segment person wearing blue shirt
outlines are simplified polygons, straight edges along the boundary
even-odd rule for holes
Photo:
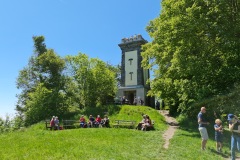
[[[204,150],[206,149],[206,146],[208,138],[208,133],[206,128],[208,124],[209,126],[209,121],[208,123],[205,117],[206,109],[205,107],[201,107],[201,109],[198,115],[198,121],[199,127],[198,127],[202,140],[201,145],[201,149]]]
[[[88,127],[91,127],[89,128],[94,127],[95,123],[95,119],[91,114],[89,117]]]
[[[236,116],[233,114],[228,114],[229,128],[229,129],[232,133],[231,138],[231,159],[234,160],[235,160],[235,153],[236,147],[239,152],[240,150],[240,121],[237,116]]]

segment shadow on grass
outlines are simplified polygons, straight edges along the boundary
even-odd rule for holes
[[[181,134],[180,135],[188,137],[195,137],[200,138],[200,135],[196,133],[186,134],[183,133]]]
[[[184,118],[186,119],[182,119],[182,120],[179,124],[180,127],[179,128],[190,133],[188,136],[187,134],[184,136],[199,137],[199,138],[201,137],[198,129],[198,124],[196,119],[190,119]],[[230,150],[231,132],[226,128],[225,128],[223,136],[223,147]],[[214,123],[212,122],[208,127],[207,125],[207,129],[209,137],[210,140],[215,141],[215,136]],[[223,157],[228,157],[227,155],[222,153],[223,155]],[[215,150],[213,151],[217,153],[219,153],[215,151]]]
[[[230,154],[225,153],[225,154],[222,152],[218,152],[214,149],[210,149],[210,151],[216,154],[220,155],[224,158],[229,158]]]

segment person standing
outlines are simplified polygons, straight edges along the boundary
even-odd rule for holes
[[[165,103],[163,99],[162,102],[162,107],[161,105],[162,110],[165,110]]]
[[[124,95],[121,99],[121,104],[124,105],[126,103],[126,99]]]
[[[133,105],[137,105],[137,99],[135,95]]]
[[[231,138],[231,159],[234,160],[235,160],[235,153],[236,147],[239,152],[240,150],[240,121],[237,116],[236,116],[233,114],[228,114],[229,128],[229,129],[232,133]]]
[[[142,98],[140,98],[139,102],[141,106],[144,104],[144,100],[143,102]]]
[[[209,122],[207,122],[207,120],[205,116],[206,110],[206,108],[205,107],[201,107],[201,109],[198,115],[198,119],[199,129],[198,127],[202,140],[201,145],[201,149],[204,150],[206,149],[206,146],[208,138],[208,133],[206,128],[208,124],[209,126]]]
[[[155,107],[156,110],[160,110],[160,104],[158,100],[156,102],[156,109]]]
[[[217,152],[221,152],[222,150],[223,135],[223,130],[222,121],[220,119],[216,119],[215,121],[214,130],[215,128],[215,133],[216,147]]]

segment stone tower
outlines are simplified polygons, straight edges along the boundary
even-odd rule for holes
[[[120,47],[122,51],[121,70],[121,85],[119,88],[118,92],[118,96],[122,97],[125,96],[128,101],[129,104],[133,104],[135,98],[137,98],[139,105],[139,100],[142,99],[144,103],[144,105],[150,105],[150,99],[146,95],[149,89],[150,89],[149,85],[146,84],[146,82],[149,77],[149,70],[143,69],[141,66],[142,57],[141,54],[141,45],[142,45],[148,42],[140,35],[136,35],[129,38],[123,38],[119,46]]]

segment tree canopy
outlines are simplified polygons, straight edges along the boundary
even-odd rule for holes
[[[44,44],[45,39],[42,35],[33,37],[34,45],[34,53],[30,58],[28,65],[21,70],[17,79],[17,88],[21,89],[21,92],[18,96],[18,100],[16,108],[19,114],[19,119],[24,119],[25,125],[30,125],[39,121],[51,118],[51,116],[56,115],[63,117],[68,115],[71,111],[75,111],[87,107],[95,107],[104,104],[109,100],[113,99],[115,96],[117,84],[116,75],[117,71],[117,67],[112,66],[98,59],[89,59],[87,55],[83,54],[80,54],[76,56],[67,56],[63,58],[56,54],[53,49],[47,49],[45,43]]]
[[[80,53],[76,56],[66,56],[66,60],[68,68],[67,67],[67,72],[71,81],[71,85],[76,87],[70,87],[68,91],[73,95],[73,102],[80,104],[80,108],[89,107],[93,107],[105,104],[109,101],[113,100],[116,94],[117,88],[117,67],[114,67],[98,59],[94,58],[90,58],[85,54]]]
[[[185,112],[191,109],[194,104],[205,99],[226,94],[238,84],[240,80],[240,30],[239,26],[240,22],[239,0],[226,1],[218,0],[164,0],[162,3],[162,10],[159,17],[151,21],[147,27],[147,31],[154,41],[143,46],[144,51],[142,54],[143,58],[142,65],[147,68],[154,70],[155,77],[152,81],[150,95],[157,95],[164,99],[170,107],[170,112]]]

